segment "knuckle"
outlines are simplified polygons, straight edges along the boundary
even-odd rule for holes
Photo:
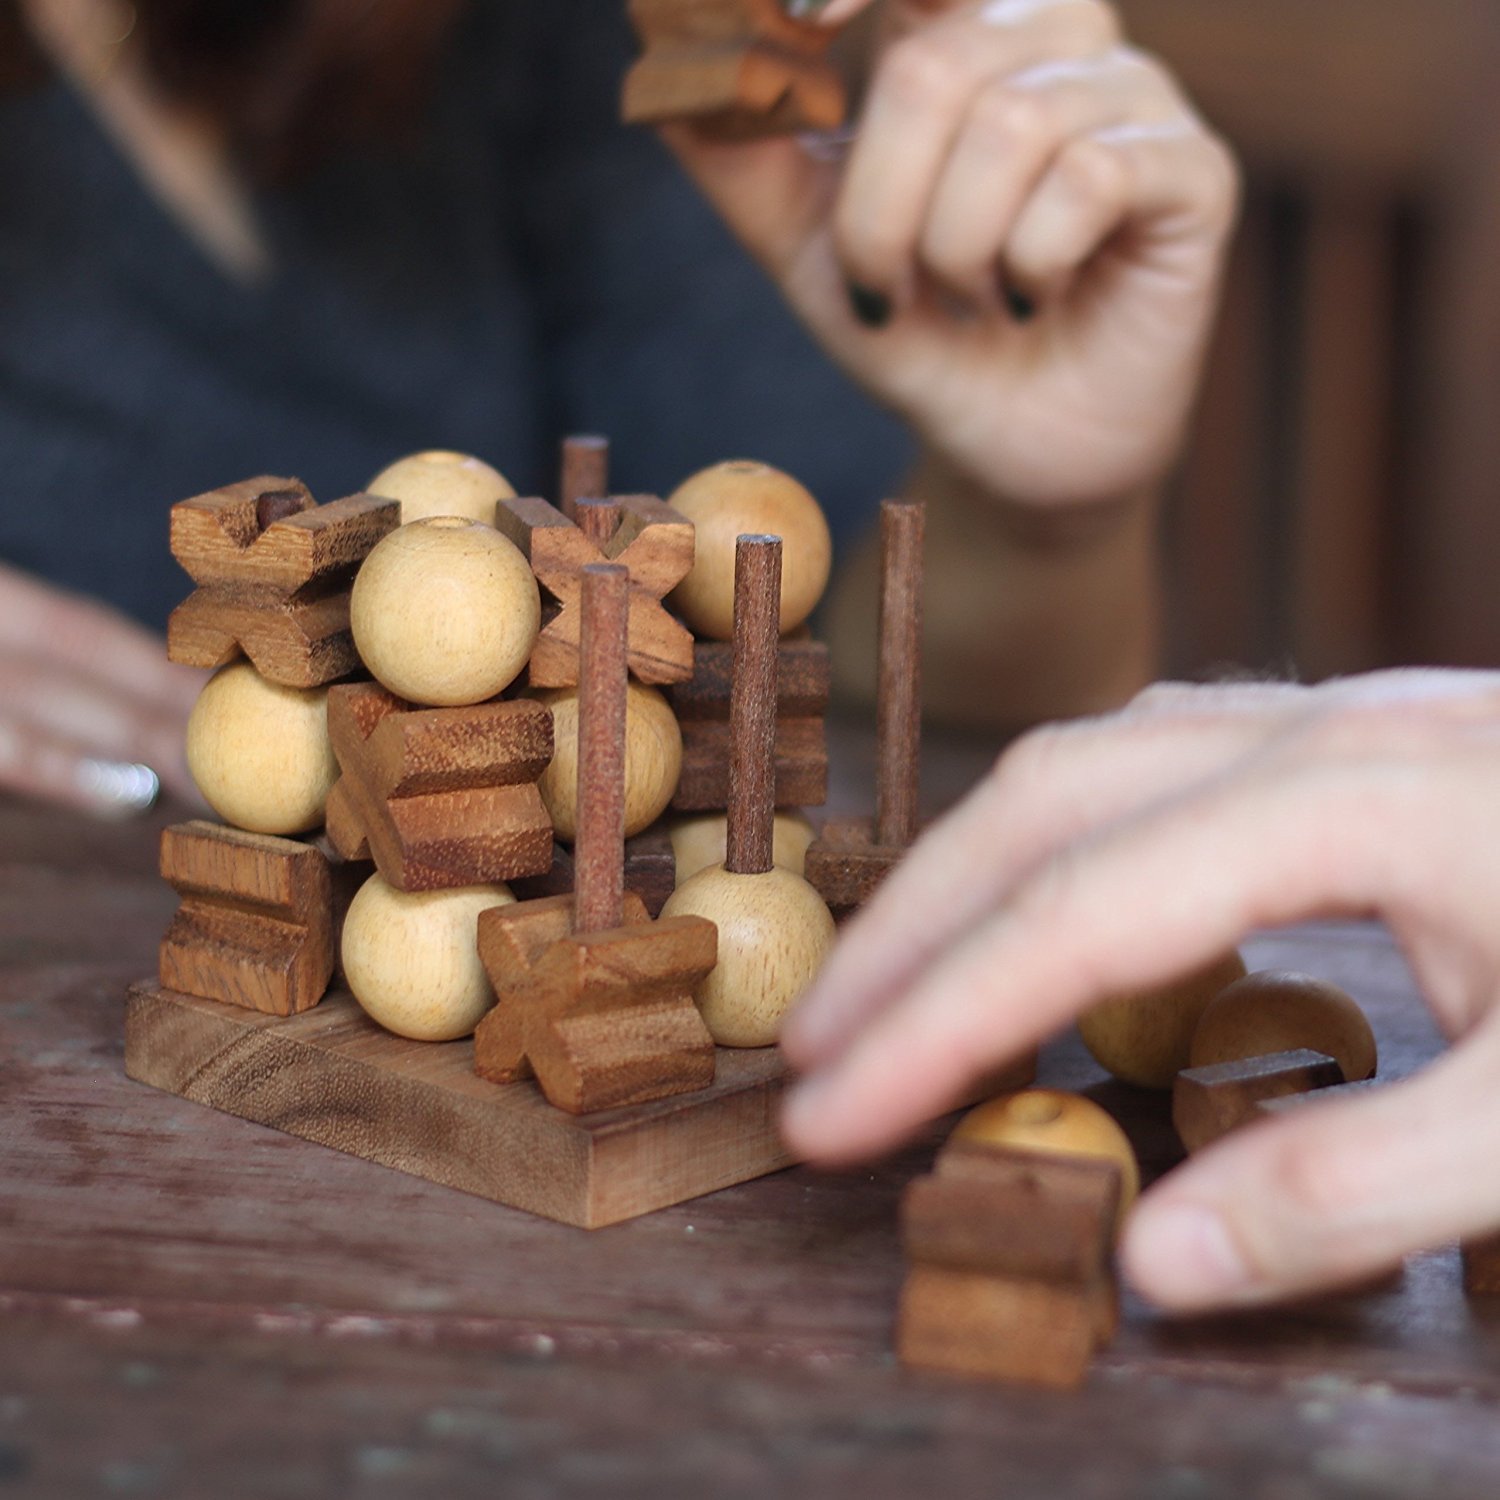
[[[1059,160],[1057,170],[1070,191],[1079,198],[1111,207],[1121,206],[1128,200],[1130,189],[1130,172],[1125,159],[1106,145],[1097,141],[1083,140],[1074,143]]]
[[[1082,38],[1101,52],[1122,45],[1125,33],[1123,22],[1115,5],[1104,0],[1091,0],[1088,4],[1081,7],[1080,30]]]
[[[1023,94],[1011,88],[997,86],[985,90],[976,101],[971,114],[971,127],[986,147],[1009,151],[1041,149],[1057,134],[1046,100],[1039,94]]]
[[[878,82],[901,106],[924,109],[950,95],[962,71],[958,54],[928,33],[917,33],[892,44],[882,64]]]
[[[1242,196],[1242,177],[1238,161],[1234,153],[1222,139],[1211,132],[1205,132],[1202,159],[1202,200],[1207,215],[1214,224],[1227,226],[1237,220]]]

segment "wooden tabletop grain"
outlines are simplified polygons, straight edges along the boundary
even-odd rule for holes
[[[173,899],[153,873],[157,820],[116,828],[0,802],[0,1495],[273,1496],[995,1495],[1157,1500],[1492,1496],[1500,1493],[1500,1315],[1466,1303],[1451,1248],[1414,1258],[1391,1290],[1267,1315],[1172,1323],[1129,1301],[1122,1335],[1073,1397],[961,1383],[899,1371],[891,1355],[891,1323],[901,1272],[894,1211],[901,1185],[928,1162],[939,1132],[871,1170],[832,1176],[800,1168],[593,1235],[539,1220],[236,1120],[128,1082],[121,1071],[121,1005],[126,982],[149,971]],[[1378,930],[1328,926],[1254,940],[1249,958],[1311,970],[1349,986],[1373,1016],[1388,1076],[1414,1070],[1440,1046],[1397,953]],[[1125,1122],[1152,1177],[1177,1159],[1164,1099],[1104,1081],[1072,1038],[1044,1053],[1042,1080],[1090,1092]],[[982,761],[958,754],[928,778],[951,788]]]

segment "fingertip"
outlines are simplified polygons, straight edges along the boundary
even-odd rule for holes
[[[1179,1199],[1157,1201],[1148,1195],[1129,1218],[1120,1250],[1121,1268],[1126,1280],[1145,1298],[1164,1311],[1179,1313],[1202,1311],[1240,1301],[1250,1293],[1253,1280],[1249,1266],[1222,1215],[1203,1203]]]

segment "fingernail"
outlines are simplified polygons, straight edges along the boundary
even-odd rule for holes
[[[160,779],[153,769],[143,764],[118,762],[86,757],[78,763],[76,778],[80,790],[96,804],[101,815],[123,819],[143,813],[155,806],[161,791]]]
[[[1027,323],[1036,316],[1036,305],[1029,297],[1008,287],[1005,294],[1007,307],[1015,321],[1019,323]]]
[[[893,313],[892,300],[885,294],[851,281],[847,283],[847,292],[853,314],[862,325],[873,330],[884,328],[891,320]]]
[[[832,0],[781,0],[782,8],[786,15],[795,20],[811,20],[817,18],[830,4]]]
[[[1165,1307],[1182,1310],[1202,1308],[1230,1301],[1249,1287],[1253,1278],[1222,1217],[1201,1205],[1175,1204],[1160,1207],[1144,1206],[1129,1227],[1124,1248],[1129,1278],[1145,1296]]]

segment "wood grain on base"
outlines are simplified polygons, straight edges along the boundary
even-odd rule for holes
[[[794,1162],[775,1126],[787,1074],[777,1050],[719,1051],[714,1084],[701,1092],[579,1118],[549,1106],[533,1083],[494,1085],[474,1075],[470,1041],[423,1045],[382,1032],[343,991],[330,994],[317,1009],[283,1020],[179,994],[145,981],[131,989],[126,1007],[126,1072],[138,1081],[257,1123],[519,1209],[585,1228],[603,1227],[779,1170]]]

